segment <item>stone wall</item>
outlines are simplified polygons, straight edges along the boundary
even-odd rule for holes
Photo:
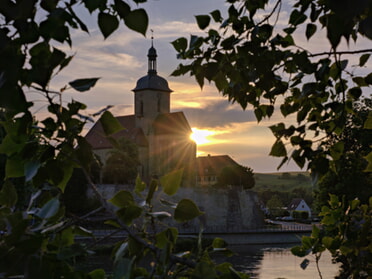
[[[198,219],[180,226],[181,232],[183,228],[185,232],[197,230],[201,221],[208,232],[225,232],[242,231],[259,227],[264,226],[263,214],[259,209],[257,196],[255,192],[250,190],[240,190],[236,188],[218,189],[210,187],[193,187],[191,188],[180,188],[178,192],[173,196],[169,196],[160,191],[156,192],[154,198],[155,210],[173,212],[159,202],[162,199],[173,202],[177,202],[185,198],[191,199],[205,214]],[[124,185],[98,185],[99,189],[103,196],[107,199],[111,198],[117,191],[129,189],[134,186]]]

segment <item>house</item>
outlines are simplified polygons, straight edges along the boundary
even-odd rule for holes
[[[214,156],[209,155],[207,156],[201,156],[197,157],[196,161],[197,171],[197,184],[201,186],[209,186],[214,185],[218,182],[218,177],[222,170],[226,167],[239,166],[239,164],[233,160],[230,156],[226,155],[222,155]]]
[[[303,211],[308,212],[308,216],[310,219],[311,215],[311,210],[309,206],[307,204],[304,199],[298,198],[296,198],[291,201],[292,202],[288,205],[287,209],[290,214],[290,216],[294,217],[293,214],[294,211]]]
[[[188,122],[183,112],[170,112],[170,96],[172,91],[169,87],[167,80],[157,74],[156,63],[157,54],[155,49],[152,44],[148,52],[148,73],[138,80],[134,89],[134,115],[117,116],[117,119],[125,129],[113,135],[114,139],[119,139],[123,137],[132,140],[138,147],[140,164],[137,169],[143,180],[148,182],[153,176],[161,176],[174,170],[182,168],[188,173],[192,173],[195,166],[196,154],[196,143],[190,139],[192,131]],[[101,123],[98,121],[89,131],[85,138],[92,146],[94,151],[100,158],[102,162],[106,161],[113,147],[109,140],[104,135]]]

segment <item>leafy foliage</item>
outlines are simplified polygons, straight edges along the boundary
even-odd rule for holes
[[[230,278],[245,278],[249,277],[235,271],[230,264],[216,265],[209,256],[216,248],[221,249],[219,240],[207,247],[203,247],[201,235],[198,241],[199,246],[196,252],[183,251],[176,255],[174,247],[178,237],[177,228],[165,225],[163,221],[170,218],[182,223],[203,214],[191,200],[181,200],[167,211],[155,211],[154,203],[158,191],[164,190],[167,194],[174,194],[179,187],[182,172],[169,175],[153,181],[148,186],[137,177],[135,191],[121,191],[108,201],[102,197],[91,177],[99,163],[89,144],[81,134],[85,124],[99,116],[107,138],[121,129],[107,107],[92,115],[84,113],[86,106],[80,102],[72,101],[67,103],[63,102],[63,92],[73,89],[79,92],[86,92],[95,85],[99,78],[77,78],[59,90],[50,89],[50,80],[69,64],[73,57],[66,54],[63,50],[64,45],[72,46],[71,31],[75,29],[89,33],[88,28],[74,11],[82,9],[97,17],[98,26],[104,38],[108,38],[119,26],[121,20],[127,27],[144,35],[148,25],[147,13],[142,8],[132,9],[128,3],[122,0],[106,1],[81,0],[75,1],[60,0],[52,1],[39,0],[23,1],[4,0],[0,6],[0,157],[1,184],[0,193],[0,277],[51,278],[88,278],[101,279],[109,277],[102,268],[86,271],[81,270],[75,263],[82,257],[89,257],[92,246],[88,247],[78,240],[79,236],[92,238],[93,246],[97,243],[93,233],[80,225],[80,220],[84,220],[103,210],[108,216],[107,225],[112,227],[113,233],[121,236],[113,252],[114,262],[112,278],[197,277]],[[43,96],[48,105],[46,118],[36,120],[33,104],[26,96],[30,89]],[[82,202],[85,184],[93,192],[98,203],[92,208],[71,208],[71,202],[79,193]],[[127,142],[122,143],[111,140],[127,161],[129,156],[133,163],[136,153]],[[20,192],[25,193],[24,202],[19,205]],[[146,0],[133,0],[136,5]],[[74,189],[81,183],[83,189]],[[27,193],[21,186],[30,188]],[[82,173],[73,177],[78,170]],[[78,217],[73,214],[80,210]]]
[[[138,173],[139,160],[138,156],[138,149],[136,145],[128,139],[122,138],[117,141],[116,147],[112,150],[103,168],[103,177],[102,179],[103,183],[125,184],[129,183],[133,183]]]
[[[372,150],[371,142],[372,134],[372,129],[362,129],[363,122],[365,123],[372,105],[372,100],[367,98],[362,100],[363,102],[355,104],[355,114],[349,116],[345,129],[340,135],[334,135],[328,139],[329,146],[333,146],[331,150],[332,153],[338,153],[339,158],[333,169],[330,169],[323,178],[319,181],[316,195],[318,206],[320,207],[327,204],[329,193],[342,197],[349,201],[358,198],[364,203],[368,203],[368,199],[372,194],[372,173],[365,171],[367,163],[364,157],[368,155]]]
[[[285,6],[290,12],[287,24],[283,27],[277,25],[283,6],[288,4],[283,1],[277,0],[272,3],[266,0],[251,1],[247,0],[228,1],[227,17],[221,18],[223,13],[217,10],[208,14],[195,16],[199,28],[205,31],[205,36],[191,35],[190,39],[182,37],[172,42],[179,58],[189,64],[181,64],[173,73],[174,77],[190,73],[202,88],[205,81],[212,82],[221,94],[228,97],[229,101],[239,103],[244,110],[252,105],[257,121],[272,116],[277,107],[283,117],[291,117],[297,124],[279,123],[270,127],[276,139],[270,152],[271,156],[284,157],[279,167],[291,159],[301,168],[307,166],[312,172],[314,178],[322,176],[330,169],[334,169],[342,151],[342,139],[335,140],[331,146],[327,139],[341,134],[347,126],[348,116],[355,113],[355,104],[371,84],[371,73],[366,74],[364,68],[370,57],[372,49],[359,49],[352,51],[340,51],[342,38],[348,41],[353,40],[358,48],[360,36],[372,40],[372,9],[369,1],[361,1],[352,4],[348,1],[338,1],[298,0],[290,7]],[[305,29],[305,37],[311,42],[320,28],[324,28],[329,43],[324,52],[314,53],[307,49],[307,45],[299,44],[295,41]],[[359,56],[359,65],[351,65],[349,56]],[[369,129],[370,119],[359,129]],[[364,158],[370,161],[370,155]]]
[[[330,195],[329,205],[323,207],[320,215],[322,218],[321,227],[313,226],[312,235],[302,237],[302,245],[292,248],[292,253],[301,257],[311,254],[315,255],[317,265],[323,252],[328,250],[335,261],[341,263],[341,269],[340,278],[366,278],[371,274],[372,270],[371,263],[372,259],[371,240],[372,242],[371,233],[372,197],[367,204],[362,204],[359,200],[355,199],[349,203],[342,202],[334,195]],[[318,266],[318,270],[321,277],[321,272]]]
[[[237,186],[241,186],[245,189],[250,189],[254,187],[255,183],[254,174],[253,176],[253,171],[251,168],[242,166],[240,165],[234,165],[223,168],[217,179],[218,179],[217,185],[221,186],[225,186],[230,185]]]

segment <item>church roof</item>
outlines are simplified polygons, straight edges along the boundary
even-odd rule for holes
[[[147,146],[148,144],[147,140],[143,132],[140,128],[135,127],[135,115],[128,115],[126,116],[120,116],[116,118],[125,129],[124,129],[113,135],[114,139],[125,138],[131,140],[140,146]],[[108,149],[112,148],[112,145],[108,139],[105,135],[102,125],[98,120],[94,125],[89,131],[85,137],[88,142],[92,145],[93,149]]]
[[[154,133],[158,135],[163,134],[180,134],[191,133],[192,131],[186,118],[183,112],[174,112],[172,113],[163,113],[157,116],[157,117],[154,122],[153,127],[154,125]]]
[[[189,133],[192,131],[186,118],[182,112],[175,112],[173,113],[168,113],[160,114],[155,120],[153,124],[155,134],[160,135],[162,134],[173,135]],[[148,146],[148,142],[146,137],[141,128],[135,128],[135,115],[129,115],[116,117],[116,118],[125,129],[113,135],[116,140],[123,137],[131,140],[139,146]],[[88,142],[92,145],[93,149],[108,149],[112,148],[112,145],[108,138],[106,137],[101,123],[98,120],[89,131],[85,137]]]
[[[133,90],[134,92],[144,90],[150,89],[152,90],[156,90],[168,92],[172,92],[172,91],[169,87],[167,80],[162,77],[161,77],[156,74],[151,74],[151,73],[143,77],[138,80],[136,86]]]
[[[209,176],[217,175],[221,172],[223,168],[230,166],[238,165],[238,163],[233,160],[230,156],[226,155],[221,155],[213,156],[209,155],[207,156],[201,156],[196,158],[197,170],[198,175]]]

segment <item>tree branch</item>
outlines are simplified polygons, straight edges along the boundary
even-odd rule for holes
[[[332,51],[319,53],[311,54],[307,55],[310,57],[322,56],[327,55],[329,56],[334,55],[352,54],[364,53],[368,52],[372,52],[372,49],[361,49],[363,50],[347,51]]]

